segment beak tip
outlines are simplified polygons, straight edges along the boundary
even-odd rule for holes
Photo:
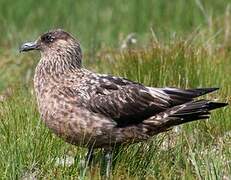
[[[34,50],[38,49],[38,47],[36,43],[37,42],[29,42],[22,44],[18,49],[20,54],[21,53],[27,51]]]

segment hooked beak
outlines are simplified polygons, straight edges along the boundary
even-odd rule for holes
[[[35,40],[35,42],[27,42],[23,44],[19,47],[19,52],[24,52],[32,50],[39,50],[40,49],[38,44]]]

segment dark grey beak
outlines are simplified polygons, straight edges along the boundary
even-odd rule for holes
[[[19,52],[23,52],[33,50],[39,50],[39,46],[38,46],[37,42],[27,42],[23,44],[22,44],[20,48],[19,46]]]

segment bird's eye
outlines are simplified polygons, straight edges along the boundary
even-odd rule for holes
[[[49,43],[53,41],[54,39],[54,37],[52,35],[48,34],[49,35],[45,35],[42,39],[42,41],[46,42],[44,43]]]

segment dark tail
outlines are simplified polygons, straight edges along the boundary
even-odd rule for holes
[[[189,122],[201,119],[205,119],[209,118],[210,112],[212,110],[223,107],[229,104],[225,103],[213,102],[212,101],[204,100],[197,100],[173,107],[163,112],[159,113],[159,114],[148,119],[142,122],[145,124],[149,126],[151,130],[150,133],[154,133],[155,134],[164,131],[168,130],[170,127]]]

